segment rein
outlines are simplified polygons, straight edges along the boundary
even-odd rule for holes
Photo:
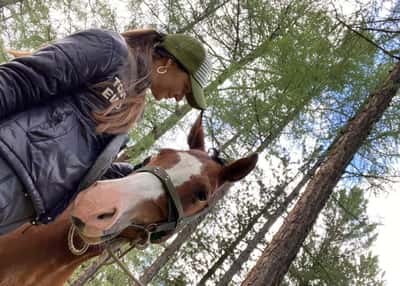
[[[140,286],[144,286],[130,271],[126,266],[120,259],[130,250],[138,245],[134,245],[121,255],[119,256],[115,255],[113,249],[107,243],[105,248],[108,254],[108,256],[99,266],[106,264],[109,258],[112,258],[121,268],[133,282]],[[84,241],[82,241],[83,245],[82,248],[78,249],[74,244],[74,238],[75,230],[76,230],[75,226],[71,224],[68,234],[68,246],[71,253],[77,256],[83,255],[88,249],[90,245]]]

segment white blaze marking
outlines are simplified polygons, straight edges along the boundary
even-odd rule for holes
[[[129,208],[134,209],[136,205],[149,200],[155,200],[162,195],[165,194],[165,190],[162,184],[158,178],[152,174],[148,173],[138,173],[133,176],[135,176],[135,180],[130,179],[126,180],[130,183],[126,182],[122,191],[126,194],[125,204],[127,204]],[[166,171],[169,175],[174,186],[177,187],[190,180],[191,176],[201,174],[202,163],[195,156],[182,152],[183,153],[178,153],[179,161],[176,165]],[[132,200],[127,198],[132,195]],[[122,177],[121,182],[125,181]],[[117,180],[113,180],[114,184]],[[132,190],[136,190],[133,193]]]
[[[161,182],[157,177],[150,173],[138,173],[133,176],[135,176],[135,180],[128,178],[127,180],[129,183],[124,182],[124,188],[122,192],[126,193],[127,196],[131,195],[135,196],[133,201],[136,201],[136,203],[140,203],[141,201],[154,200],[161,196],[164,192],[163,186]],[[128,203],[132,204],[132,201]],[[134,190],[134,192],[131,191]]]
[[[114,196],[106,197],[103,195],[93,196],[91,199],[93,205],[105,206],[104,198],[110,200],[105,203],[120,210],[118,219],[120,224],[123,222],[135,221],[136,216],[141,218],[142,214],[136,212],[136,206],[146,201],[156,200],[166,192],[161,182],[157,177],[150,173],[136,173],[131,176],[110,180],[99,181],[98,184],[92,187],[98,190],[87,190],[91,192],[96,191],[99,193],[102,188],[107,194],[111,189]],[[201,174],[202,164],[195,156],[183,152],[178,154],[179,161],[176,165],[166,171],[169,175],[174,186],[177,187],[190,180],[192,176]],[[80,196],[85,195],[82,192]]]
[[[190,180],[191,176],[196,175],[200,175],[201,171],[202,163],[196,157],[191,155],[187,153],[178,153],[180,160],[176,165],[171,168],[166,170],[170,176],[173,184],[176,188],[181,185],[187,181]]]
[[[132,175],[117,179],[98,181],[97,184],[87,191],[90,192],[90,201],[93,209],[97,209],[96,205],[104,207],[108,205],[112,207],[120,208],[122,213],[135,208],[139,204],[146,201],[155,200],[165,193],[162,183],[157,177],[150,173],[138,173]],[[86,193],[81,193],[77,197],[86,195]]]

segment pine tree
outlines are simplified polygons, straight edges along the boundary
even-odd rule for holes
[[[371,254],[369,249],[377,235],[376,228],[377,224],[369,222],[366,211],[368,202],[364,197],[365,190],[358,188],[353,188],[348,190],[344,189],[339,190],[329,200],[326,207],[323,211],[314,231],[311,232],[304,244],[298,256],[291,266],[285,281],[282,285],[308,285],[316,283],[320,285],[383,285],[382,274],[379,269],[377,257]]]
[[[370,95],[362,109],[358,112],[355,118],[349,122],[342,134],[341,138],[336,142],[328,155],[326,162],[321,166],[315,177],[311,180],[303,194],[294,208],[289,214],[285,222],[275,236],[249,275],[243,283],[243,285],[276,285],[280,283],[309,231],[316,220],[316,218],[328,199],[344,170],[367,136],[372,128],[374,123],[378,121],[388,106],[400,87],[400,64],[398,64],[387,79],[380,88]]]

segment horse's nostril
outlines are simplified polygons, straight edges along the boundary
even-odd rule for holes
[[[106,212],[97,216],[97,219],[102,220],[108,219],[113,217],[115,215],[116,211],[116,209],[111,210],[113,211],[107,212]]]
[[[74,225],[79,228],[83,228],[85,225],[85,223],[80,219],[76,217],[72,216],[71,215],[71,219]]]

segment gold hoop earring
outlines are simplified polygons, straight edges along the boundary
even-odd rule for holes
[[[165,66],[159,66],[157,69],[157,73],[162,74],[168,73],[167,72],[168,68],[165,64]]]

